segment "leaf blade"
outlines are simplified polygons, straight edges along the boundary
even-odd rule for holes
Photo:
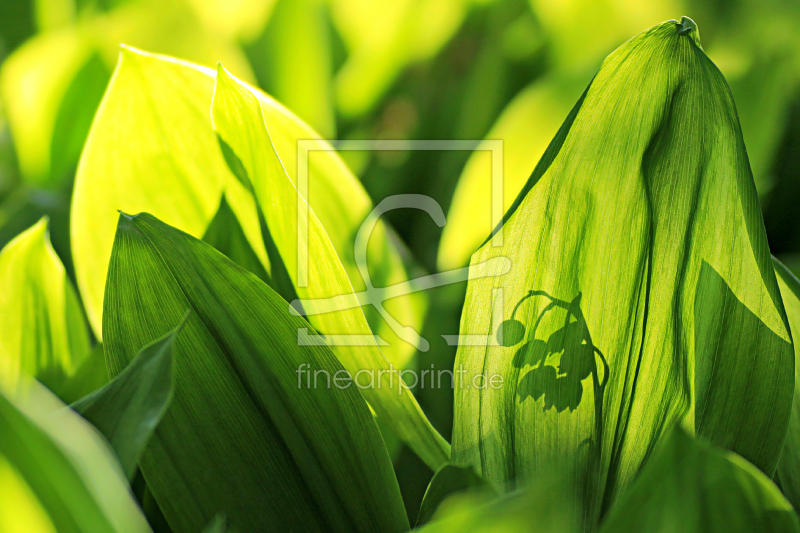
[[[107,354],[112,375],[121,371],[134,355],[130,348],[162,334],[166,324],[174,323],[187,306],[194,311],[174,344],[174,397],[139,465],[155,498],[173,530],[200,530],[219,512],[226,514],[231,526],[247,531],[283,525],[310,530],[401,530],[408,527],[397,485],[377,427],[367,407],[355,388],[300,388],[298,368],[303,364],[333,375],[342,368],[326,346],[297,346],[292,330],[303,320],[285,314],[285,302],[259,279],[237,266],[208,245],[162,223],[148,214],[122,215],[110,267],[104,314]],[[204,475],[194,475],[201,464]],[[335,490],[324,491],[326,484]]]
[[[10,388],[24,374],[34,377],[56,392],[75,373],[89,354],[89,340],[81,309],[74,291],[61,262],[51,246],[48,231],[48,221],[46,217],[10,242],[0,254],[0,281],[4,288],[0,297],[0,354],[0,379]]]
[[[593,495],[583,516],[590,526],[606,512],[674,422],[679,420],[719,445],[735,450],[771,476],[778,459],[790,410],[791,344],[769,256],[755,189],[730,92],[720,73],[704,54],[689,20],[665,22],[631,39],[608,57],[574,108],[505,218],[502,249],[488,241],[473,257],[472,265],[500,256],[510,259],[514,270],[507,276],[470,281],[460,334],[484,336],[487,346],[460,346],[456,361],[475,373],[503,375],[506,386],[499,391],[457,388],[453,462],[472,465],[497,488],[508,491],[532,481],[542,468],[570,469],[579,464],[571,483]],[[526,326],[527,341],[508,348],[494,340],[500,322],[514,318]],[[571,323],[580,325],[578,336],[557,338],[556,349],[549,347],[548,336]]]
[[[215,130],[234,151],[246,170],[280,255],[305,310],[310,312],[309,321],[318,329],[328,335],[358,335],[366,345],[344,343],[334,346],[337,356],[353,376],[362,371],[372,372],[373,384],[376,377],[380,385],[363,389],[365,396],[375,410],[392,428],[432,469],[441,466],[449,457],[449,446],[427,420],[410,391],[398,376],[394,379],[396,370],[378,349],[361,308],[357,304],[351,283],[322,224],[294,187],[276,153],[265,125],[261,104],[247,87],[230,75],[220,65],[212,107],[212,114]],[[327,304],[332,299],[343,301],[342,310],[334,307],[327,312],[315,312],[310,306]],[[299,262],[301,246],[307,246],[307,265]],[[302,244],[297,243],[302,228],[307,231],[308,241]],[[307,215],[307,228],[301,218]]]
[[[102,388],[72,404],[72,408],[95,426],[112,446],[129,480],[133,479],[139,459],[152,434],[165,413],[172,397],[172,347],[182,323],[163,337],[144,347],[124,370],[113,380]]]

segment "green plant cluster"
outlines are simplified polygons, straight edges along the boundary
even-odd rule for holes
[[[620,22],[622,3],[611,2],[588,30],[575,24],[561,35],[552,30],[590,3],[532,1],[524,12],[452,0],[399,2],[383,9],[368,1],[228,2],[36,2],[39,34],[10,54],[0,68],[0,93],[18,168],[0,210],[0,318],[0,532],[374,531],[379,532],[800,532],[800,406],[795,405],[800,328],[800,280],[771,253],[768,237],[784,235],[783,251],[793,253],[791,231],[769,234],[761,201],[785,191],[778,146],[764,141],[782,129],[796,70],[791,52],[767,70],[782,88],[737,110],[734,99],[762,66],[741,64],[732,89],[701,43],[698,25],[689,17],[631,29],[669,2]],[[547,46],[559,63],[513,99],[494,125],[480,116],[464,119],[462,131],[509,141],[501,222],[492,226],[487,150],[438,162],[462,167],[438,247],[423,246],[431,236],[409,238],[424,218],[371,219],[382,167],[408,170],[423,162],[341,156],[327,141],[341,127],[352,140],[382,101],[386,128],[376,136],[412,137],[409,103],[392,96],[405,72],[435,59],[471,20],[470,11],[501,17],[507,66],[485,64],[476,77],[504,76]],[[414,287],[434,265],[452,273],[468,264],[469,280],[429,291],[395,291],[381,305],[361,300],[388,287]],[[448,305],[461,309],[455,358],[435,360],[439,344],[409,340],[409,331],[445,338]],[[403,372],[426,369],[453,369],[452,390],[425,389],[425,379],[404,380]],[[741,5],[726,26],[748,31]],[[755,115],[765,118],[751,145],[747,126]],[[359,256],[360,229],[371,227],[364,258]],[[493,117],[507,94],[475,114]],[[591,76],[593,61],[622,41]],[[328,50],[334,29],[345,51]],[[345,387],[324,377],[357,376]],[[547,44],[529,39],[532,28],[547,36]],[[753,52],[772,58],[776,43]],[[775,33],[781,17],[763,17]]]

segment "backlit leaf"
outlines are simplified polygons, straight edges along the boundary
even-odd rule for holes
[[[220,152],[209,121],[209,106],[213,81],[200,70],[170,61],[161,60],[124,48],[119,56],[119,63],[94,122],[81,157],[72,202],[71,234],[77,281],[93,330],[100,337],[103,294],[108,264],[119,210],[130,212],[148,211],[168,223],[199,237],[203,235],[217,210],[224,190],[231,209],[237,213],[242,229],[259,257],[266,262],[252,198],[230,174]]]
[[[55,531],[67,533],[123,533],[149,532],[150,528],[130,492],[126,479],[108,445],[90,424],[71,411],[42,386],[27,379],[15,394],[0,392],[0,464],[6,462],[5,468],[12,468],[18,490],[22,490],[27,508],[19,510],[34,515],[37,521],[26,525],[35,528],[16,531]],[[7,524],[9,517],[2,517],[0,523]],[[0,511],[9,510],[0,504]],[[46,527],[49,520],[54,529]]]
[[[792,333],[795,357],[795,394],[786,438],[776,474],[776,478],[779,482],[783,492],[796,509],[800,508],[800,398],[797,393],[800,388],[800,281],[777,259],[773,258],[778,283]]]
[[[78,171],[72,203],[71,236],[78,286],[95,334],[100,337],[103,293],[118,212],[147,212],[196,237],[203,236],[219,207],[222,191],[254,252],[268,272],[269,268],[253,197],[230,173],[211,125],[210,112],[215,72],[178,60],[125,48],[90,132]],[[310,204],[323,224],[357,291],[365,288],[354,254],[354,236],[373,208],[368,194],[331,146],[320,140],[316,133],[270,96],[248,86],[259,100],[270,129],[271,139],[289,177],[296,185],[304,167]],[[397,245],[390,240],[386,226],[378,220],[366,253],[374,286],[381,287],[401,283],[408,279]],[[420,329],[425,309],[424,294],[417,293],[397,297],[385,303],[387,310],[404,326]],[[375,332],[389,343],[385,352],[396,368],[406,367],[416,348],[399,337],[382,318],[371,319]],[[308,152],[299,149],[300,140],[307,142]],[[367,307],[368,316],[375,317],[378,313]]]
[[[676,420],[717,445],[738,453],[771,477],[780,456],[792,402],[794,360],[787,322],[770,259],[758,201],[732,99],[725,80],[701,49],[693,21],[667,21],[631,39],[608,57],[560,129],[506,217],[500,247],[490,239],[472,258],[473,265],[501,255],[511,260],[510,274],[470,281],[460,331],[474,341],[459,347],[456,366],[487,381],[499,374],[503,387],[473,387],[474,379],[457,383],[453,445],[453,463],[473,465],[493,486],[506,491],[528,484],[545,468],[564,471],[576,490],[587,495],[583,519],[590,528],[611,506]],[[524,342],[510,348],[495,339],[500,323],[515,318],[527,328]]]
[[[12,240],[0,253],[0,333],[0,382],[12,389],[23,374],[32,376],[57,392],[69,377],[75,374],[89,354],[88,332],[78,300],[61,262],[50,244],[47,218],[42,220]]]

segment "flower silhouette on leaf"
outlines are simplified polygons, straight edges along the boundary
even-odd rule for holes
[[[604,356],[593,344],[586,322],[580,309],[581,292],[570,302],[551,297],[542,291],[529,291],[518,303],[509,319],[501,323],[497,331],[497,343],[507,347],[521,345],[515,352],[512,363],[517,368],[533,367],[520,379],[517,391],[520,403],[530,396],[536,401],[544,397],[543,407],[544,411],[554,408],[558,413],[568,409],[573,412],[579,406],[583,396],[583,380],[592,376],[596,401],[602,397],[609,375],[609,368]],[[527,333],[525,325],[513,318],[523,301],[534,296],[546,296],[550,301],[534,322],[529,340],[525,340]],[[552,333],[546,341],[535,337],[536,330],[544,315],[556,307],[567,311],[564,326]],[[603,376],[600,382],[597,356],[603,365]]]

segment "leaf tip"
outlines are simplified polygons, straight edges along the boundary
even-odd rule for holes
[[[700,47],[699,29],[696,23],[689,16],[682,16],[679,22],[676,22],[676,31],[679,36],[688,36]]]

